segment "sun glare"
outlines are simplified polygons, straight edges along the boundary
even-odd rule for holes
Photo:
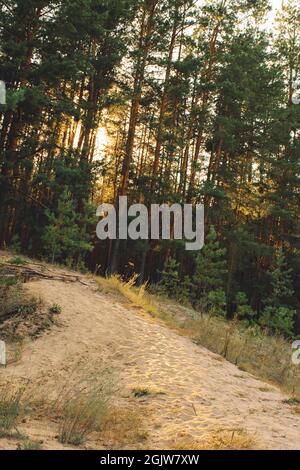
[[[102,155],[106,148],[109,144],[109,138],[108,133],[105,127],[100,127],[97,132],[96,145],[94,157],[95,160],[99,160],[102,156]]]

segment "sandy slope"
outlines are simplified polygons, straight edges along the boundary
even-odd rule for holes
[[[264,447],[280,449],[300,449],[300,415],[282,403],[285,396],[275,388],[265,384],[208,351],[192,343],[189,339],[178,335],[155,320],[133,309],[128,308],[106,296],[97,293],[95,289],[81,285],[51,281],[40,281],[27,285],[31,292],[42,297],[49,304],[56,302],[64,308],[60,320],[61,326],[53,329],[35,342],[27,344],[20,362],[0,371],[0,381],[7,377],[15,379],[25,377],[47,390],[63,386],[69,373],[80,374],[81,370],[101,370],[104,364],[112,368],[119,381],[120,401],[129,396],[132,389],[139,386],[152,390],[153,394],[135,402],[144,416],[149,433],[148,448],[166,448],[186,434],[197,440],[217,428],[236,429],[242,428],[255,435]],[[55,431],[50,424],[36,422],[24,428],[33,438],[42,438],[46,443],[45,448],[61,447],[53,438]],[[5,444],[0,439],[0,449]]]

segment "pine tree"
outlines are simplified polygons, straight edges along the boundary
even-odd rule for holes
[[[215,315],[224,316],[226,315],[226,306],[227,302],[226,298],[226,294],[224,290],[220,288],[220,289],[213,290],[208,293],[207,298],[207,302],[208,312]]]
[[[210,301],[213,302],[212,292],[216,292],[216,300],[222,298],[220,303],[223,303],[224,297],[222,293],[225,285],[227,269],[226,268],[226,258],[225,260],[226,249],[220,247],[220,244],[217,239],[217,234],[215,228],[211,226],[210,231],[207,237],[207,241],[204,247],[195,260],[196,266],[193,278],[193,301],[195,305],[203,305],[207,304],[210,295]]]
[[[75,210],[75,205],[69,192],[65,190],[58,200],[58,206],[55,212],[46,211],[48,222],[43,231],[42,238],[44,244],[43,249],[45,255],[53,262],[63,262],[70,265],[80,264],[84,258],[85,254],[92,251],[93,247],[90,235],[81,227],[81,223]]]
[[[244,292],[238,292],[236,295],[235,299],[236,309],[236,315],[238,319],[242,320],[248,325],[252,323],[253,321],[253,317],[255,316],[255,312],[249,304],[247,296]]]
[[[176,298],[178,293],[178,288],[180,283],[179,272],[179,263],[173,258],[168,258],[165,263],[163,271],[161,273],[161,279],[159,283],[159,288],[161,292],[173,298]]]
[[[268,298],[265,301],[265,308],[260,319],[260,324],[269,328],[276,333],[281,333],[287,335],[291,335],[293,330],[295,318],[296,310],[292,308],[294,292],[291,276],[291,269],[288,269],[285,257],[282,248],[277,252],[274,264],[270,271],[268,272],[271,282],[271,291]]]
[[[75,263],[88,252],[79,242],[91,244],[96,227],[85,207],[104,202],[115,202],[119,193],[128,195],[130,203],[206,203],[206,227],[215,226],[227,251],[223,254],[212,239],[196,259],[180,243],[146,242],[94,242],[94,257],[88,257],[90,269],[100,263],[104,271],[125,274],[128,265],[140,274],[138,282],[157,282],[162,259],[177,259],[180,266],[170,267],[170,295],[181,300],[190,296],[198,306],[201,300],[210,311],[224,315],[226,302],[228,314],[253,323],[263,310],[266,325],[275,321],[271,331],[290,331],[294,319],[290,312],[300,304],[300,236],[299,201],[300,113],[292,98],[300,69],[300,9],[298,0],[285,0],[272,35],[261,26],[268,2],[264,0],[205,0],[198,2],[191,0],[28,0],[20,1],[8,0],[0,4],[0,78],[7,84],[7,104],[0,107],[0,245],[11,245],[16,239],[20,250],[39,257],[41,253],[64,263],[71,255]],[[275,316],[273,303],[263,304],[265,292],[271,290],[266,268],[272,259],[274,246],[284,248],[295,291],[292,302],[280,300]],[[99,142],[104,126],[109,138],[106,146]],[[299,314],[293,332],[300,332]],[[61,196],[64,189],[69,193],[69,201]],[[69,243],[61,238],[63,232],[73,242]],[[228,276],[222,262],[227,260]]]

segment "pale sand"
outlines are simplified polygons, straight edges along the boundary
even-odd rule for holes
[[[155,319],[97,292],[94,286],[87,287],[78,283],[74,284],[43,280],[26,285],[32,294],[41,296],[47,304],[58,303],[62,308],[59,327],[55,327],[37,340],[26,345],[20,362],[0,371],[0,380],[27,378],[46,390],[62,387],[70,373],[80,374],[84,370],[102,371],[103,366],[111,367],[118,380],[121,400],[132,400],[143,415],[149,435],[148,448],[164,449],[170,447],[174,441],[186,435],[198,440],[220,428],[232,430],[243,429],[255,436],[263,448],[284,449],[300,449],[300,414],[296,414],[290,407],[281,402],[288,397],[272,386],[268,385],[246,373],[212,353],[170,330]],[[33,438],[44,440],[44,448],[63,448],[54,438],[56,432],[53,423],[37,422],[24,425],[25,432]],[[144,387],[152,392],[148,397],[133,400],[131,390],[136,387]],[[0,440],[0,449],[13,447],[11,443]]]

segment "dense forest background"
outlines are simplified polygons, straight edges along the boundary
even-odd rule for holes
[[[138,284],[149,280],[161,292],[218,314],[237,317],[250,325],[258,324],[274,332],[289,335],[300,333],[300,232],[299,228],[300,178],[300,107],[292,101],[300,69],[300,6],[297,0],[286,0],[271,29],[265,26],[270,4],[265,0],[65,0],[44,0],[0,1],[0,78],[7,84],[7,105],[0,108],[0,244],[28,254],[81,268],[86,267],[101,274],[119,273],[128,278],[136,272]],[[184,241],[100,241],[96,239],[96,207],[103,202],[116,203],[119,195],[127,195],[131,203],[205,203],[207,239],[205,248],[199,253],[185,252]]]

